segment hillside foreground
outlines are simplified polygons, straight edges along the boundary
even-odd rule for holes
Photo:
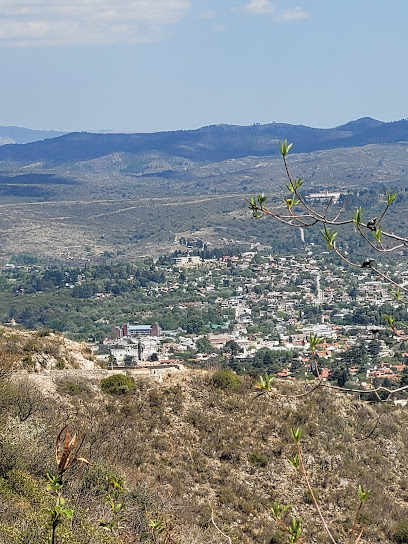
[[[296,453],[289,428],[302,428],[302,444],[307,470],[327,520],[338,542],[347,542],[358,502],[358,484],[372,492],[363,509],[360,524],[366,526],[361,543],[394,542],[408,520],[407,435],[407,417],[405,409],[388,404],[372,405],[322,389],[296,400],[264,395],[256,399],[255,379],[248,377],[235,377],[232,381],[219,379],[219,372],[189,371],[169,377],[158,383],[149,378],[138,378],[126,394],[116,395],[102,391],[100,379],[76,377],[62,369],[54,387],[40,389],[33,378],[38,372],[12,373],[22,365],[21,355],[11,354],[4,340],[1,347],[0,486],[0,543],[48,543],[50,536],[50,513],[54,499],[51,492],[46,490],[46,474],[55,472],[55,438],[67,424],[71,432],[86,433],[80,454],[92,462],[90,466],[74,463],[64,476],[63,495],[73,512],[72,519],[63,519],[57,530],[57,543],[142,543],[152,542],[194,544],[222,543],[227,540],[211,523],[212,512],[217,525],[235,542],[267,544],[288,542],[270,512],[273,501],[293,505],[287,514],[303,518],[304,542],[322,543],[327,541],[305,486],[296,470],[287,460]],[[112,520],[107,495],[113,479],[125,481],[121,496],[120,523],[107,530],[100,523]],[[275,385],[281,393],[292,394],[304,391],[307,385],[282,382]],[[15,346],[36,334],[13,331]]]

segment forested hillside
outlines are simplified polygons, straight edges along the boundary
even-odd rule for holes
[[[23,146],[6,146],[0,149],[0,161],[8,160],[26,162],[41,161],[50,166],[93,159],[114,153],[138,153],[156,151],[167,155],[180,157],[197,162],[214,162],[253,155],[260,156],[278,155],[278,150],[272,149],[270,145],[286,138],[297,142],[298,152],[311,152],[317,150],[359,146],[375,143],[394,143],[408,140],[408,120],[403,120],[386,124],[367,117],[344,125],[330,129],[321,129],[298,125],[292,125],[281,123],[273,123],[265,125],[240,126],[230,125],[214,125],[193,130],[139,134],[105,134],[73,133],[42,142],[36,142]]]

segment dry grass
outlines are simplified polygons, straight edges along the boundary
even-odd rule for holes
[[[48,330],[30,331],[4,327],[0,326],[0,374],[4,366],[5,371],[14,370],[24,370],[31,371],[44,369],[94,367],[94,357],[89,347],[79,343],[65,339],[62,335],[49,332]]]
[[[405,474],[407,437],[405,411],[387,406],[375,407],[326,391],[293,401],[264,396],[253,402],[254,384],[250,378],[242,379],[241,387],[232,390],[217,388],[208,374],[191,372],[173,377],[160,384],[144,379],[137,380],[135,388],[127,395],[114,397],[77,378],[78,395],[61,386],[54,400],[38,395],[39,405],[26,417],[16,417],[14,406],[18,394],[15,389],[3,396],[3,436],[7,438],[1,445],[0,474],[6,481],[10,472],[22,467],[37,483],[53,465],[52,443],[64,423],[86,435],[82,454],[94,464],[89,470],[77,466],[67,480],[65,492],[89,528],[103,517],[106,477],[110,474],[123,475],[127,485],[125,520],[130,542],[150,542],[141,536],[150,519],[163,518],[175,542],[187,544],[222,543],[223,538],[210,522],[213,508],[217,525],[235,542],[267,544],[273,542],[278,529],[269,511],[273,500],[293,505],[293,513],[304,518],[306,542],[326,542],[313,507],[296,472],[287,459],[295,453],[289,428],[301,426],[304,434],[303,450],[312,485],[319,497],[328,521],[340,543],[346,541],[358,500],[357,485],[372,489],[372,496],[363,510],[366,525],[365,543],[389,542],[399,522],[408,516],[408,481]],[[379,410],[383,412],[377,431],[367,440],[360,441],[375,420]],[[26,514],[19,510],[16,525],[22,524]],[[0,479],[0,503],[3,495]]]

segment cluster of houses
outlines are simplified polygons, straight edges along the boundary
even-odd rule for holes
[[[348,350],[359,343],[368,344],[378,338],[372,331],[373,323],[353,321],[354,314],[367,308],[371,311],[386,304],[396,308],[400,303],[391,295],[389,284],[366,269],[350,269],[338,264],[332,264],[328,252],[318,250],[310,243],[301,257],[290,255],[263,255],[255,250],[232,256],[204,259],[196,255],[177,255],[169,265],[156,265],[165,281],[149,282],[140,288],[145,296],[166,305],[166,301],[175,305],[178,312],[208,312],[209,308],[217,309],[221,321],[209,324],[209,329],[190,335],[180,325],[173,330],[162,331],[157,321],[149,324],[131,323],[111,327],[111,336],[104,341],[98,357],[111,367],[177,365],[181,368],[186,359],[196,363],[216,362],[228,342],[233,341],[239,346],[239,353],[233,355],[237,360],[250,361],[260,349],[267,348],[272,351],[286,351],[292,354],[292,359],[302,366],[306,375],[313,370],[308,340],[311,334],[322,338],[317,354],[321,363],[321,376],[328,379],[330,368]],[[362,373],[361,368],[348,368],[351,378],[369,385],[374,378],[398,381],[405,369],[404,360],[408,339],[404,330],[394,330],[392,340],[387,345],[380,339],[378,356],[369,360]],[[408,282],[408,271],[401,262],[388,270],[398,276],[402,284]],[[290,362],[277,374],[282,378],[291,379],[294,375]],[[115,297],[113,292],[93,294],[94,298]],[[79,275],[75,285],[65,285],[70,289],[84,282],[85,278]],[[377,331],[385,329],[386,323],[379,324],[377,319]],[[145,323],[149,316],[141,313],[140,320]],[[103,324],[109,323],[109,315],[100,319]],[[16,326],[16,321],[10,320],[10,326]],[[387,264],[382,270],[387,273]],[[208,342],[200,342],[205,337]]]
[[[218,266],[211,259],[211,265],[205,271],[206,261],[189,258],[172,263],[185,271],[186,277],[183,283],[171,277],[165,286],[155,286],[156,296],[161,296],[185,287],[185,293],[194,288],[195,300],[180,302],[179,308],[200,310],[208,307],[207,294],[218,294],[221,286],[227,285],[233,293],[227,298],[213,295],[211,304],[229,312],[229,324],[231,320],[234,326],[200,334],[188,334],[182,330],[162,332],[156,323],[149,325],[127,325],[112,328],[113,336],[110,352],[118,363],[122,365],[127,355],[131,356],[136,364],[169,364],[182,365],[182,360],[174,357],[173,353],[195,352],[188,360],[195,362],[215,361],[227,343],[232,340],[238,344],[240,351],[234,358],[245,360],[252,358],[259,349],[266,348],[275,351],[292,351],[294,359],[302,365],[306,374],[313,371],[308,339],[311,334],[323,338],[316,354],[323,363],[321,374],[323,379],[329,378],[331,364],[324,366],[324,362],[332,362],[357,343],[368,343],[377,338],[370,325],[345,325],[340,322],[360,306],[370,305],[397,304],[390,294],[388,283],[376,279],[364,268],[356,273],[342,267],[324,265],[310,252],[307,258],[300,259],[293,256],[273,256],[256,260],[256,251],[244,253],[239,257],[226,257],[218,260]],[[390,362],[395,351],[380,341],[381,348],[376,361],[366,365],[363,377],[359,368],[349,367],[350,378],[363,385],[370,388],[373,378],[399,380],[406,366],[400,361]],[[395,348],[408,341],[404,331],[393,331]],[[258,325],[268,322],[273,323],[274,334],[254,332]],[[197,347],[197,343],[205,335],[212,349],[203,354]],[[278,373],[279,377],[289,379],[293,376],[290,363]],[[310,308],[318,308],[318,319],[310,319]],[[187,269],[191,267],[196,272],[190,280]],[[385,329],[385,325],[380,325],[376,331]],[[197,276],[197,267],[204,269]],[[178,337],[173,341],[168,340],[172,335]],[[231,267],[236,271],[231,277]],[[197,301],[197,295],[201,295],[202,299]]]

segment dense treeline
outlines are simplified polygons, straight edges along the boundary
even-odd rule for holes
[[[100,339],[109,334],[111,325],[129,322],[151,323],[157,321],[162,329],[173,330],[182,327],[190,333],[208,332],[212,324],[221,324],[228,321],[212,304],[217,295],[210,293],[204,302],[197,289],[205,285],[204,278],[197,280],[202,271],[190,271],[186,274],[163,264],[154,264],[150,258],[140,262],[79,268],[55,267],[43,269],[38,266],[22,267],[4,271],[0,276],[0,319],[4,322],[14,319],[17,323],[28,328],[50,328],[83,339],[90,337]],[[220,285],[221,294],[230,295],[233,291]],[[181,306],[187,301],[198,306],[190,309]]]
[[[44,270],[37,268],[30,272],[20,269],[10,272],[5,276],[14,281],[17,291],[22,290],[26,293],[33,293],[52,289],[67,288],[72,288],[75,283],[80,282],[73,289],[72,296],[79,298],[87,298],[99,291],[110,292],[117,294],[139,287],[147,287],[150,282],[158,284],[162,283],[166,280],[163,271],[159,271],[156,266],[121,264],[123,265],[102,265],[86,268],[48,268]]]
[[[346,315],[340,320],[342,324],[349,325],[384,325],[384,314],[390,315],[398,322],[402,322],[406,321],[406,309],[402,307],[395,308],[392,304],[384,304],[380,306],[369,305],[354,307],[352,313]]]

